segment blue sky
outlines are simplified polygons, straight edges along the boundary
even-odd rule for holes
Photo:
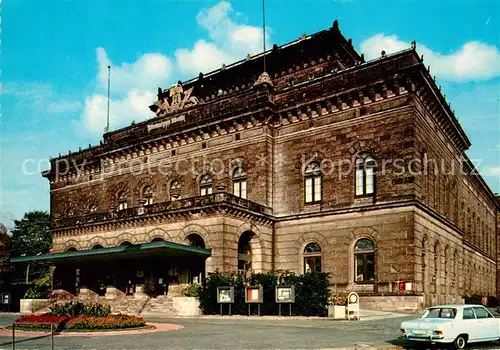
[[[11,227],[11,219],[22,217],[25,211],[36,209],[47,210],[49,205],[49,186],[38,172],[48,167],[48,157],[98,143],[105,125],[107,64],[112,64],[111,129],[153,117],[147,106],[154,101],[157,86],[167,87],[179,79],[186,79],[245,57],[260,50],[261,1],[255,0],[237,1],[97,0],[65,1],[5,0],[1,2],[1,41],[2,93],[0,127],[1,142],[0,221]],[[382,49],[390,52],[409,47],[411,41],[416,40],[418,49],[433,72],[472,142],[468,155],[473,159],[481,159],[479,169],[494,192],[500,192],[500,6],[498,1],[333,1],[322,0],[302,1],[266,0],[268,44],[281,44],[297,39],[303,33],[309,34],[329,27],[336,18],[345,36],[352,38],[355,47],[369,58],[377,57]]]

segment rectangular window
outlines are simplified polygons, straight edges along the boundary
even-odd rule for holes
[[[240,182],[241,184],[241,193],[240,197],[246,199],[247,197],[246,185],[246,181],[242,181]]]
[[[305,202],[307,203],[311,203],[313,200],[313,179],[311,178],[306,178],[305,183]]]
[[[363,169],[356,169],[356,180],[355,178],[356,184],[356,195],[363,195],[364,193],[364,184]]]
[[[238,197],[242,196],[241,195],[240,190],[240,185],[239,187],[240,183],[238,182],[234,182],[233,185],[233,194]]]
[[[304,257],[304,273],[315,272],[321,272],[321,257],[319,256],[314,256],[312,257]]]
[[[364,256],[360,254],[358,255],[356,255],[356,269],[355,273],[356,277],[356,282],[360,282],[364,281],[365,270],[364,269]]]
[[[201,187],[200,192],[202,197],[203,196],[212,194],[212,187]]]
[[[312,200],[316,201],[314,202],[321,201],[322,194],[321,191],[321,176],[320,178],[319,176],[314,178],[314,199]]]
[[[369,168],[366,169],[366,194],[373,194],[374,192],[374,168],[369,167]]]

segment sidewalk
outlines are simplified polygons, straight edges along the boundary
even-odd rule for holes
[[[254,315],[250,316],[244,315],[231,315],[225,314],[221,316],[219,315],[184,316],[168,315],[160,315],[149,314],[145,315],[140,315],[146,317],[155,317],[169,319],[222,319],[245,320],[316,320],[329,321],[350,322],[346,319],[335,319],[327,317],[311,316],[289,316],[285,315],[281,316],[271,315],[264,315],[260,316]],[[406,317],[413,316],[410,314],[399,313],[374,310],[360,310],[360,321],[371,321],[391,318]]]

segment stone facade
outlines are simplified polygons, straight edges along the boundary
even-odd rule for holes
[[[341,34],[335,21],[332,28],[282,47],[275,47],[265,55],[269,74],[260,76],[262,56],[251,58],[166,90],[159,89],[158,101],[150,107],[157,116],[147,121],[105,134],[101,145],[53,159],[50,169],[44,174],[50,181],[53,224],[53,253],[91,249],[96,246],[111,247],[127,242],[137,244],[150,242],[155,238],[190,245],[189,235],[197,234],[212,252],[206,263],[206,272],[242,270],[238,261],[250,254],[252,271],[286,270],[305,273],[305,248],[310,242],[319,245],[315,254],[321,258],[320,270],[331,273],[333,291],[355,290],[367,296],[393,295],[396,302],[406,295],[411,305],[453,302],[468,294],[496,295],[499,284],[496,271],[499,204],[465,154],[470,142],[416,52],[416,47],[366,63]],[[369,280],[360,281],[355,245],[364,237],[373,243],[368,259],[374,266]],[[373,178],[373,191],[358,192],[357,162],[362,155],[369,155],[376,164],[373,176],[364,170],[364,178]],[[321,170],[314,183],[314,201],[307,201],[307,165],[317,163]],[[238,251],[243,236],[249,242],[249,251]],[[410,290],[399,290],[402,281]]]

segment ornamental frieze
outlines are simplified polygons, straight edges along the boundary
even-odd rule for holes
[[[194,87],[192,87],[184,91],[182,85],[178,83],[170,88],[163,90],[160,88],[158,88],[158,100],[149,108],[159,117],[172,112],[184,109],[191,106],[199,104],[198,98],[194,96],[191,96],[193,91]]]

